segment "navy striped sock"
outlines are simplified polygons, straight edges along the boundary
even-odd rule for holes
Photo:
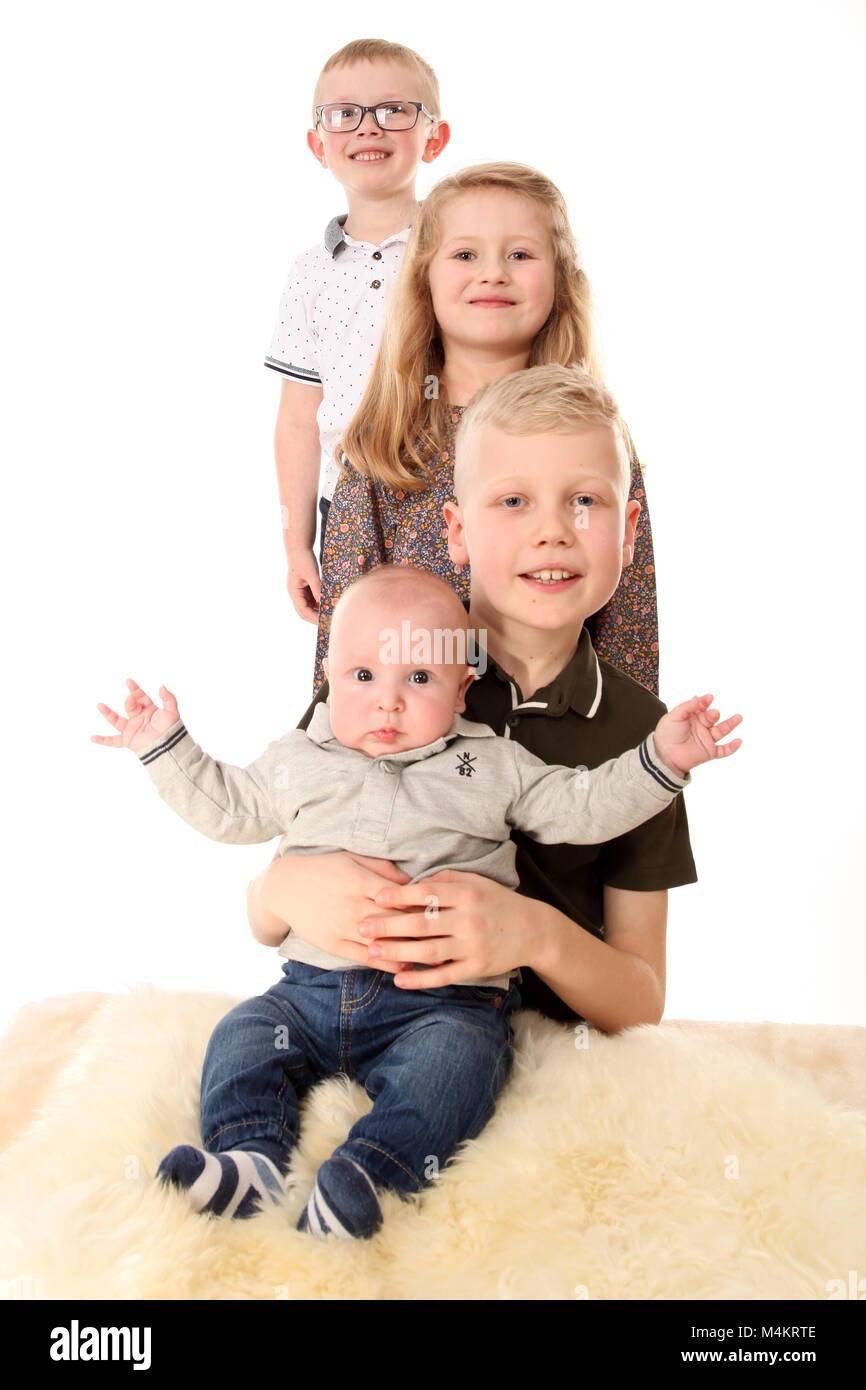
[[[192,1145],[182,1145],[174,1148],[162,1159],[156,1175],[161,1181],[184,1190],[191,1205],[195,1211],[242,1219],[253,1215],[260,1209],[262,1198],[275,1205],[280,1203],[284,1190],[282,1169],[274,1160],[281,1151],[266,1139],[234,1150],[214,1155]],[[262,1151],[266,1148],[270,1151],[269,1155]]]
[[[373,1181],[361,1167],[352,1160],[342,1155],[334,1155],[319,1167],[315,1187],[297,1224],[297,1229],[310,1232],[321,1238],[332,1233],[344,1238],[356,1238],[372,1236],[382,1223],[382,1214]]]

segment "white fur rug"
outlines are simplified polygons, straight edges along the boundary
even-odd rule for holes
[[[643,1026],[612,1037],[592,1031],[581,1049],[572,1031],[527,1011],[516,1018],[516,1065],[491,1123],[423,1195],[408,1204],[386,1196],[384,1229],[370,1242],[318,1241],[293,1229],[317,1168],[369,1103],[362,1089],[337,1077],[322,1083],[308,1099],[290,1187],[282,1208],[237,1223],[199,1216],[152,1178],[162,1155],[177,1142],[198,1142],[198,1087],[203,1054],[211,1029],[237,999],[229,996],[169,992],[144,986],[125,996],[105,996],[82,1030],[70,1062],[53,1081],[35,1117],[0,1156],[0,1292],[31,1290],[44,1298],[241,1299],[827,1299],[827,1282],[866,1268],[866,1116],[852,1106],[825,1098],[814,1083],[722,1040],[675,1022]]]

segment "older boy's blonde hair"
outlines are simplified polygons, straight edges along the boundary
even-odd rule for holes
[[[429,463],[444,446],[447,402],[438,397],[438,379],[445,361],[429,287],[429,266],[441,242],[440,219],[442,209],[460,194],[478,189],[499,188],[525,196],[545,212],[554,249],[555,289],[552,311],[531,345],[530,363],[581,363],[600,376],[594,333],[590,283],[581,265],[564,198],[553,182],[535,168],[510,161],[471,166],[441,180],[427,195],[410,233],[407,249],[388,304],[382,337],[365,393],[336,450],[337,461],[343,451],[356,472],[399,489],[420,490],[428,485]]]
[[[316,83],[313,102],[313,126],[316,120],[315,107],[318,102],[321,81],[325,74],[337,67],[365,61],[374,62],[378,60],[402,64],[415,70],[419,86],[418,97],[432,115],[438,118],[441,114],[439,82],[433,68],[418,53],[403,45],[379,39],[362,39],[350,42],[330,57],[325,64]],[[416,94],[410,92],[399,94],[413,100]]]
[[[616,401],[603,382],[582,367],[545,364],[520,370],[487,384],[472,397],[461,418],[455,436],[454,491],[459,502],[466,493],[468,443],[479,430],[490,425],[509,435],[531,435],[547,433],[565,435],[600,426],[609,427],[617,441],[623,487],[627,497],[631,477],[630,440]]]

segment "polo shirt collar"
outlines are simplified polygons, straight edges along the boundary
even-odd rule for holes
[[[325,229],[323,240],[325,249],[332,257],[336,256],[339,249],[347,244],[343,228],[348,217],[348,213],[333,217]],[[407,242],[411,228],[407,227],[387,238],[381,245],[388,245],[396,241]]]
[[[343,225],[347,219],[348,214],[332,218],[326,227],[324,235],[324,245],[327,252],[333,256],[340,245],[344,244]]]
[[[485,650],[483,656],[491,676],[510,688],[514,711],[527,714],[536,713],[553,717],[561,716],[569,708],[585,718],[592,718],[598,710],[602,695],[602,679],[600,666],[586,625],[584,624],[575,651],[567,664],[552,682],[535,692],[530,700],[523,701],[517,684]]]
[[[450,729],[442,736],[425,746],[393,753],[384,752],[380,757],[390,762],[409,763],[420,761],[447,748],[448,744],[458,737],[476,738],[495,737],[494,730],[487,725],[468,720],[455,713]],[[305,732],[311,741],[321,746],[329,742],[337,743],[331,726],[329,706],[323,701],[316,705]],[[359,757],[366,755],[359,752]]]

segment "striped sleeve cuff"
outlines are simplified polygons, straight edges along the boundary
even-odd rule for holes
[[[639,747],[638,751],[641,765],[666,792],[677,793],[687,786],[691,780],[691,776],[689,772],[684,779],[670,769],[660,758],[655,747],[653,734],[651,732]]]
[[[171,727],[158,743],[139,753],[140,761],[144,764],[148,764],[156,760],[162,755],[175,747],[188,733],[183,723],[179,721]]]
[[[321,378],[314,370],[283,362],[270,356],[265,356],[264,365],[269,368],[288,378],[317,386],[322,386]]]

